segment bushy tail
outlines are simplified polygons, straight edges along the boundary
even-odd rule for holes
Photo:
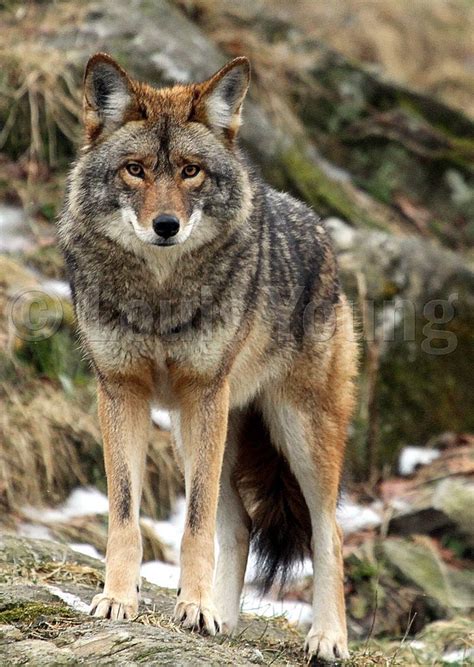
[[[272,445],[269,433],[260,414],[252,409],[247,415],[240,438],[239,457],[236,473],[236,483],[252,521],[251,543],[257,557],[258,582],[266,593],[274,583],[279,584],[281,589],[285,585],[295,564],[302,561],[311,551],[311,524],[309,511],[298,483],[286,460]]]

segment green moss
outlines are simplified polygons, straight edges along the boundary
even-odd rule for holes
[[[472,322],[460,312],[452,321],[444,325],[432,325],[433,331],[442,330],[440,337],[428,344],[427,333],[422,332],[428,321],[419,316],[415,323],[416,341],[404,341],[401,331],[396,332],[396,338],[382,358],[377,383],[376,392],[380,426],[379,439],[379,464],[395,464],[400,448],[407,444],[422,444],[434,435],[445,431],[468,432],[474,429],[474,396],[471,390],[474,361],[474,350],[472,344]],[[440,354],[445,344],[445,335],[452,336],[457,348],[445,354]]]
[[[334,215],[349,221],[354,224],[377,229],[387,229],[382,221],[373,217],[359,205],[346,189],[343,184],[331,179],[313,162],[307,158],[302,150],[294,148],[282,154],[275,170],[265,174],[276,187],[288,190],[314,207],[317,212],[324,215]]]
[[[90,373],[88,365],[84,359],[73,332],[67,328],[62,328],[50,337],[37,341],[24,341],[17,351],[18,359],[32,367],[38,374],[53,380],[59,380],[66,391],[72,389],[72,385],[84,385],[90,380]]]
[[[0,624],[9,624],[14,623],[27,624],[31,623],[41,616],[49,616],[70,618],[76,615],[69,607],[61,603],[24,602],[17,605],[11,605],[0,611]]]

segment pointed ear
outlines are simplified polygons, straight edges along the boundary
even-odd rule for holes
[[[139,106],[134,93],[132,83],[125,71],[109,56],[103,53],[97,53],[89,59],[86,68],[84,78],[83,96],[84,124],[88,141],[92,142],[101,135],[108,134],[130,120],[141,118]]]
[[[248,89],[250,78],[250,63],[246,57],[238,57],[228,63],[208,80],[197,86],[196,99],[194,107],[194,116],[196,120],[205,124],[217,134],[222,135],[231,143],[234,139],[239,129],[242,104]]]

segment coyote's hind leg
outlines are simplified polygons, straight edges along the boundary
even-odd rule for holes
[[[313,617],[312,626],[307,636],[305,646],[309,656],[328,661],[348,658],[347,637],[343,585],[343,570],[340,533],[336,522],[335,515],[342,456],[334,450],[336,446],[330,429],[324,426],[324,418],[320,419],[319,428],[315,428],[311,415],[292,403],[276,397],[273,402],[265,407],[265,415],[274,441],[284,453],[301,489],[310,513],[312,531],[313,569]]]
[[[221,477],[221,482],[217,516],[217,532],[219,551],[214,586],[214,601],[222,621],[222,631],[227,634],[232,634],[237,626],[240,609],[240,601],[248,558],[250,534],[250,519],[244,507],[242,500],[236,487],[233,474],[237,463],[238,414],[230,415],[228,434]]]

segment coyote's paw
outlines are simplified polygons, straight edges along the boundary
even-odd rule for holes
[[[107,618],[113,620],[133,619],[137,616],[138,610],[138,595],[128,598],[124,596],[114,596],[102,593],[95,596],[91,603],[90,615],[100,618]]]
[[[307,656],[308,664],[315,666],[330,663],[340,663],[350,657],[348,650],[346,637],[343,633],[311,629],[307,636],[305,644],[305,649]]]
[[[238,623],[233,620],[227,620],[223,619],[220,628],[220,633],[224,635],[230,636],[234,635],[237,629],[237,624]]]
[[[218,596],[214,595],[214,603],[219,617],[221,621],[220,633],[225,635],[232,636],[236,632],[238,624],[240,608],[239,599],[235,600],[229,599],[229,594],[225,600],[222,595]]]
[[[193,602],[182,600],[178,600],[175,607],[174,614],[174,620],[180,623],[184,628],[201,631],[213,636],[221,632],[221,622],[215,610],[211,604],[208,605],[197,602]]]

